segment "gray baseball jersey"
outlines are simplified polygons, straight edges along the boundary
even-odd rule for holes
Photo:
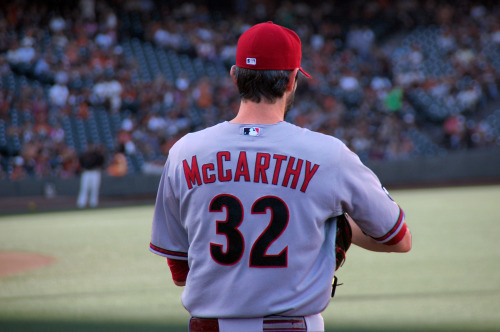
[[[282,122],[272,125],[247,125],[224,122],[207,129],[186,135],[175,144],[170,151],[160,183],[154,215],[150,250],[156,254],[175,259],[187,259],[190,268],[182,298],[183,304],[192,316],[226,318],[260,317],[273,314],[290,315],[311,315],[323,311],[329,302],[332,281],[335,269],[335,245],[336,217],[347,211],[364,232],[380,242],[389,242],[401,231],[404,217],[403,212],[382,187],[377,177],[338,139]]]

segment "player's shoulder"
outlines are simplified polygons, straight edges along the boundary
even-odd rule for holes
[[[180,141],[185,144],[186,142],[188,143],[193,140],[197,140],[209,137],[214,138],[215,138],[214,135],[219,134],[223,132],[225,127],[227,127],[227,122],[222,122],[202,129],[191,132],[183,136]]]
[[[339,139],[333,136],[306,128],[298,126],[292,123],[284,122],[284,125],[288,127],[291,133],[296,137],[300,139],[305,139],[313,141],[318,143],[314,145],[323,145],[325,144],[333,147],[336,146],[344,146],[345,144]]]
[[[221,131],[224,126],[224,122],[196,131],[188,133],[181,137],[170,149],[169,154],[175,155],[184,151],[189,150],[194,146],[201,146],[204,142],[208,142],[214,139]]]

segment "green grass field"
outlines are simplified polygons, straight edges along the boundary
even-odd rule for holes
[[[132,207],[19,215],[0,217],[0,251],[15,251],[41,253],[57,258],[57,262],[47,267],[0,278],[0,331],[187,331],[188,314],[179,302],[182,289],[174,286],[165,260],[149,252],[148,247],[153,206]],[[407,254],[386,254],[366,252],[354,246],[349,252],[346,263],[337,274],[343,285],[338,288],[335,298],[323,314],[327,331],[419,331],[500,331],[500,186],[485,186],[394,191],[390,194],[405,210],[408,224],[413,233],[413,250]]]

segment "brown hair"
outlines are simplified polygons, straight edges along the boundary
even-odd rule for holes
[[[283,97],[287,85],[289,81],[289,74],[293,71],[287,70],[257,70],[247,69],[235,66],[234,73],[240,96],[244,100],[260,103],[262,101],[273,104],[278,98]]]

